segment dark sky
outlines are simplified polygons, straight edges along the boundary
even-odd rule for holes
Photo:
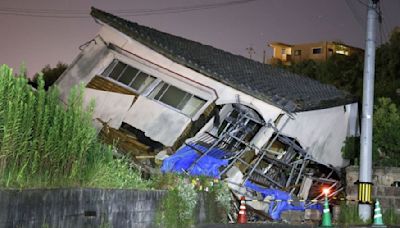
[[[289,43],[311,42],[325,40],[342,41],[351,45],[364,48],[364,42],[366,11],[365,0],[255,0],[240,4],[234,4],[217,7],[204,7],[204,5],[225,3],[239,0],[62,0],[0,0],[0,29],[1,33],[0,52],[0,64],[4,63],[18,69],[21,62],[25,62],[30,76],[47,64],[55,65],[59,61],[70,63],[79,52],[79,46],[94,37],[99,27],[89,15],[91,5],[110,12],[128,11],[130,15],[147,10],[156,10],[168,8],[201,6],[202,10],[164,14],[133,16],[124,17],[140,24],[156,28],[162,31],[187,38],[241,55],[248,56],[246,48],[252,46],[257,54],[252,58],[261,62],[263,50],[268,50],[267,43],[273,41],[279,41]],[[384,20],[378,38],[386,39],[393,27],[400,24],[400,0],[381,0],[381,6]],[[29,16],[17,16],[16,14],[28,14]],[[266,55],[272,55],[269,50]]]

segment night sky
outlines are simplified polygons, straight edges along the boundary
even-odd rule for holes
[[[326,40],[341,41],[354,46],[364,48],[366,16],[366,0],[220,0],[63,0],[0,0],[0,29],[1,33],[0,52],[0,64],[4,63],[18,69],[21,62],[25,62],[30,76],[47,64],[55,65],[59,61],[70,63],[79,52],[78,47],[95,36],[100,26],[89,16],[91,6],[116,14],[125,13],[124,18],[166,32],[194,40],[237,54],[248,56],[247,48],[252,46],[256,52],[252,59],[262,61],[263,50],[270,50],[266,47],[268,42],[277,41],[288,43],[302,43]],[[383,22],[378,34],[378,45],[383,40],[387,39],[391,30],[396,26],[400,26],[400,0],[381,0],[381,7],[383,14]],[[267,51],[267,56],[271,56],[271,51]],[[178,10],[183,8],[192,10]]]

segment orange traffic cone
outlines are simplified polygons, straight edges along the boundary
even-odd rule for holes
[[[243,195],[241,198],[241,203],[239,212],[237,218],[237,223],[240,224],[246,224],[247,222],[246,208],[245,203],[245,198]]]

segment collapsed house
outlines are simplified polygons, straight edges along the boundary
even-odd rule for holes
[[[348,163],[341,157],[341,148],[346,137],[357,134],[357,106],[352,96],[333,87],[299,75],[214,48],[210,46],[169,34],[131,22],[92,7],[91,15],[101,26],[99,33],[91,40],[81,46],[81,52],[57,82],[65,102],[71,88],[80,83],[85,85],[85,102],[95,99],[94,122],[105,142],[116,144],[118,150],[135,158],[136,156],[149,157],[166,150],[178,152],[165,160],[162,170],[168,172],[182,172],[192,175],[207,175],[226,180],[236,196],[245,195],[252,199],[265,199],[268,189],[278,189],[302,199],[316,199],[322,195],[317,189],[324,184],[334,189],[334,194],[342,190],[338,170]],[[267,210],[269,205],[249,202],[250,206],[258,210]]]

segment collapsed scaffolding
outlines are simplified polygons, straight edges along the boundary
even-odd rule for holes
[[[280,212],[285,209],[302,210],[312,207],[325,196],[321,191],[322,187],[331,189],[330,197],[335,196],[343,190],[339,174],[335,169],[317,161],[294,139],[281,133],[289,121],[296,117],[290,112],[286,112],[280,115],[277,120],[265,122],[255,111],[239,103],[234,104],[222,122],[215,115],[211,129],[200,132],[193,138],[187,140],[181,148],[173,156],[163,161],[162,172],[172,172],[185,173],[189,175],[205,175],[224,180],[238,199],[243,196],[250,200],[249,205],[256,211],[267,214],[271,219],[280,219]],[[269,140],[260,148],[249,142],[261,128],[273,129],[273,133]],[[285,204],[277,211],[277,205],[272,204],[269,199],[278,200],[302,200],[302,205]],[[279,124],[280,120],[284,123]]]

